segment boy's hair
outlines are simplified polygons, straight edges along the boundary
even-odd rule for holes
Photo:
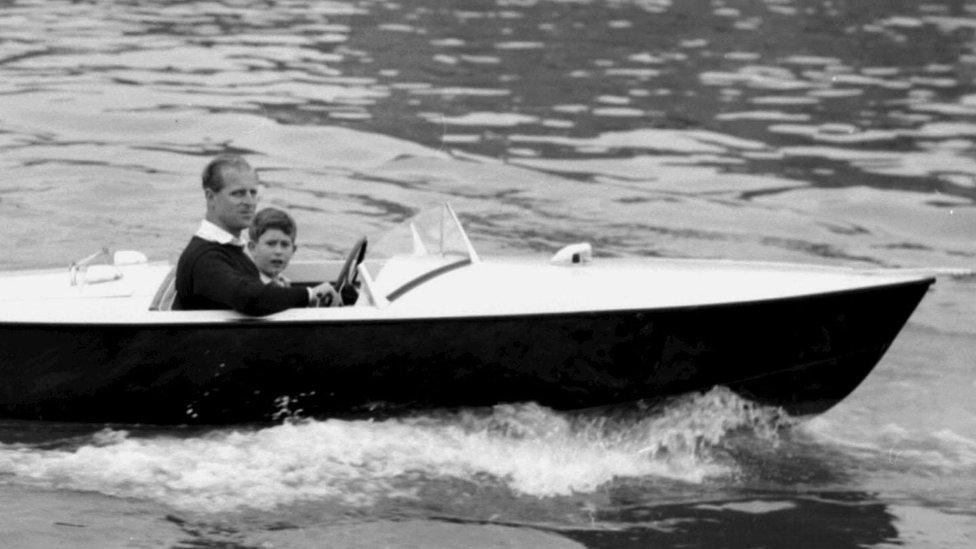
[[[291,237],[293,245],[297,238],[297,227],[294,220],[288,213],[276,208],[269,207],[261,210],[254,217],[248,229],[248,233],[250,241],[257,242],[264,233],[270,229],[276,229],[281,231]]]

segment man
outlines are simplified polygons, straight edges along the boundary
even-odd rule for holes
[[[262,283],[258,269],[244,251],[240,235],[249,225],[255,214],[259,181],[256,173],[242,157],[235,155],[221,155],[211,161],[203,171],[202,183],[206,200],[206,215],[199,228],[179,258],[176,274],[176,301],[173,308],[186,310],[209,309],[233,309],[248,315],[267,315],[294,307],[304,307],[321,303],[339,305],[341,301],[329,281],[313,288],[294,287],[288,288]]]

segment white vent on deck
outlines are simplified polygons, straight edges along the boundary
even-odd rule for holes
[[[592,247],[588,242],[567,245],[554,254],[550,260],[551,263],[565,265],[582,264],[589,263],[592,259]]]
[[[147,256],[143,252],[132,250],[119,250],[114,253],[113,258],[113,264],[117,266],[126,265],[144,264],[148,262]]]

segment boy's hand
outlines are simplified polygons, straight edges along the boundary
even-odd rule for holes
[[[316,304],[313,306],[322,307],[338,307],[343,305],[342,299],[338,292],[333,287],[330,282],[325,282],[311,289],[316,298]]]

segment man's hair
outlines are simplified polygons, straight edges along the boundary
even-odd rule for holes
[[[277,229],[288,235],[292,240],[293,245],[297,237],[297,227],[295,222],[289,214],[277,208],[269,207],[261,210],[256,214],[249,227],[248,234],[250,241],[256,243],[264,233],[270,229]]]
[[[215,192],[219,192],[225,186],[224,177],[225,172],[229,170],[238,171],[251,171],[252,168],[244,158],[235,154],[221,154],[216,157],[207,164],[202,173],[202,185],[204,189],[209,189]]]

